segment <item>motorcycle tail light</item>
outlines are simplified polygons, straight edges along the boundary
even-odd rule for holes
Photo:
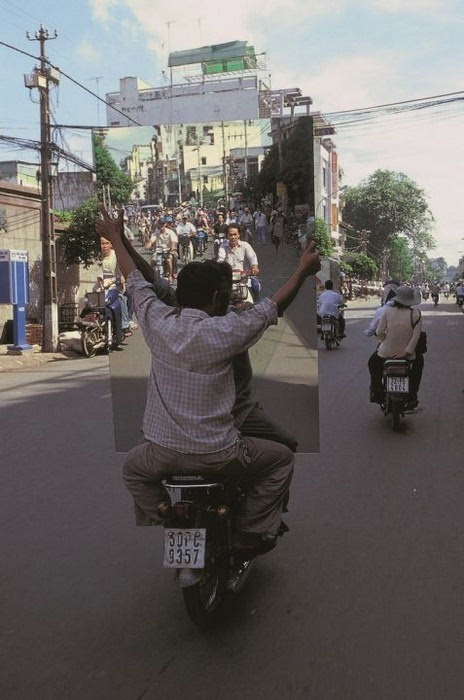
[[[179,517],[188,517],[189,515],[189,503],[183,502],[179,502],[174,505],[174,511],[176,516]]]

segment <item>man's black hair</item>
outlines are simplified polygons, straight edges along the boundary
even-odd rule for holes
[[[227,227],[227,236],[232,228],[238,230],[240,236],[240,227],[238,223],[234,222],[232,223],[230,223]]]
[[[179,306],[193,308],[202,309],[208,305],[212,300],[215,291],[221,294],[229,295],[232,285],[232,269],[227,262],[220,263],[213,261],[206,261],[204,262],[192,262],[185,266],[178,274],[176,294]]]
[[[325,287],[328,291],[329,290],[333,289],[333,281],[331,280],[327,280],[325,283]]]

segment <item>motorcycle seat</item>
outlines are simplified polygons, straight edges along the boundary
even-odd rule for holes
[[[172,475],[163,480],[163,484],[165,487],[176,488],[219,488],[223,486],[221,479],[216,476],[214,479],[197,475]]]

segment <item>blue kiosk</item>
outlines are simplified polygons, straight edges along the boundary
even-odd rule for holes
[[[0,250],[0,304],[13,304],[13,345],[8,347],[9,352],[25,352],[33,350],[33,346],[26,342],[26,305],[29,301],[29,282],[28,255],[27,251],[9,250]]]

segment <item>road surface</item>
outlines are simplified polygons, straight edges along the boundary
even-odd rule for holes
[[[161,531],[156,528],[134,528],[130,501],[120,479],[122,456],[114,454],[109,377],[105,358],[70,361],[0,376],[2,395],[2,609],[0,697],[10,700],[179,700],[239,700],[309,698],[313,700],[456,700],[464,696],[464,607],[462,591],[464,576],[463,386],[462,340],[464,317],[454,305],[422,305],[429,343],[418,414],[407,417],[404,431],[395,435],[377,407],[368,403],[367,359],[375,343],[361,334],[373,307],[357,301],[347,313],[347,338],[339,350],[319,352],[321,454],[298,455],[288,522],[291,530],[275,551],[259,559],[248,587],[238,599],[225,626],[200,634],[189,621],[171,573],[161,568]]]

